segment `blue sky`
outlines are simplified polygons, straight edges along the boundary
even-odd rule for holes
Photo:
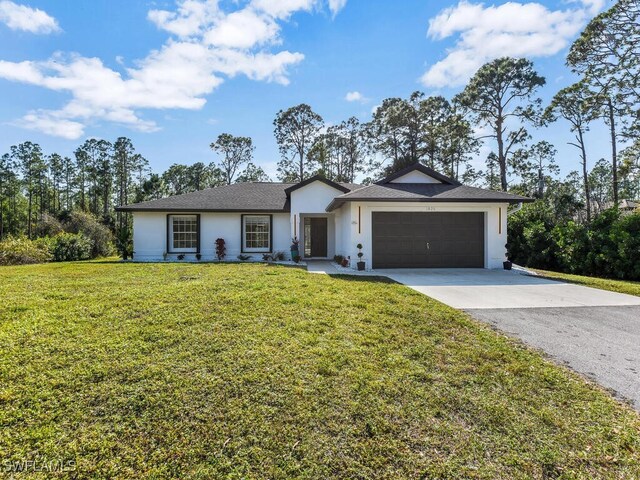
[[[253,137],[256,148],[255,161],[273,176],[279,156],[271,122],[278,110],[303,102],[308,103],[331,124],[353,116],[369,121],[372,109],[386,97],[404,96],[416,90],[452,97],[481,63],[500,56],[528,56],[548,82],[540,93],[546,103],[557,90],[575,81],[563,63],[568,47],[591,17],[607,6],[604,0],[492,3],[469,2],[330,0],[255,0],[247,1],[181,0],[175,1],[83,0],[0,0],[0,153],[27,139],[40,143],[45,151],[71,155],[75,147],[91,136],[109,139],[128,135],[157,172],[173,163],[212,162],[216,160],[208,145],[222,132]],[[577,152],[565,143],[572,138],[566,123],[535,133],[535,137],[553,142],[559,151],[558,160],[564,174],[578,167]],[[595,125],[588,139],[591,165],[610,151],[605,129]],[[490,147],[489,143],[478,160],[479,167]]]

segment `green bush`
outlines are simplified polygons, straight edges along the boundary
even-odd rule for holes
[[[92,258],[92,242],[82,234],[66,233],[62,233],[50,239],[51,241],[51,252],[54,261],[69,261],[86,260]]]
[[[76,234],[81,234],[91,241],[91,258],[102,256],[111,256],[114,252],[114,237],[108,227],[100,223],[93,215],[84,212],[74,211],[65,214],[62,219],[65,231]]]
[[[39,237],[52,237],[64,231],[63,227],[60,221],[55,217],[51,215],[47,214],[43,214],[39,220],[36,226],[35,231],[35,235]]]
[[[556,224],[549,208],[541,201],[525,207],[519,212],[509,217],[509,236],[508,249],[511,260],[518,264],[531,267],[585,275],[632,280],[640,280],[640,212],[622,216],[618,209],[609,209],[597,215],[589,225],[581,225],[571,220]]]
[[[32,240],[22,237],[9,237],[4,240],[0,241],[0,265],[18,265],[40,263],[48,261],[52,258],[47,240],[44,239]]]
[[[558,264],[551,233],[554,227],[552,212],[544,202],[537,202],[526,206],[520,211],[509,217],[508,242],[507,247],[510,259],[516,264],[551,269],[557,268]]]

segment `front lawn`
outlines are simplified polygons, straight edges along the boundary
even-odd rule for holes
[[[311,275],[300,269],[259,265],[122,264],[100,262],[0,268],[0,467],[37,457],[78,463],[71,478],[299,478],[318,479],[341,478],[638,478],[640,474],[640,419],[636,413],[577,376],[460,313],[402,286],[368,278]],[[44,478],[23,473],[15,478]]]
[[[556,272],[536,269],[532,269],[540,275],[549,278],[562,280],[568,282],[615,292],[638,296],[640,296],[640,282],[629,281],[609,279],[594,277]]]

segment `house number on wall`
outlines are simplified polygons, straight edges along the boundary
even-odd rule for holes
[[[436,207],[431,206],[427,206],[426,208],[425,206],[426,211],[436,211]]]

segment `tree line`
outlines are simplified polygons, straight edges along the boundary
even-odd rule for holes
[[[501,57],[482,66],[462,91],[451,99],[415,92],[407,98],[387,98],[374,112],[370,121],[362,124],[354,117],[337,125],[325,126],[322,117],[303,104],[279,112],[274,123],[276,137],[282,156],[278,170],[279,179],[286,181],[298,181],[318,172],[338,181],[353,182],[357,175],[368,175],[367,182],[398,170],[409,164],[421,162],[463,182],[482,185],[498,190],[515,192],[544,199],[573,217],[589,222],[593,212],[618,203],[620,198],[637,199],[640,195],[640,2],[636,0],[622,0],[593,19],[572,46],[567,58],[567,66],[580,77],[578,82],[557,92],[549,104],[544,106],[537,93],[546,82],[529,59]],[[571,135],[566,142],[576,148],[577,169],[563,179],[558,178],[555,147],[547,141],[532,142],[531,130],[550,126],[561,119],[569,123]],[[590,127],[599,122],[607,125],[611,156],[592,162],[586,145]],[[483,170],[475,170],[471,163],[483,144],[491,148]]]
[[[414,92],[407,98],[387,98],[375,109],[370,120],[364,123],[354,117],[330,126],[309,105],[301,104],[278,112],[274,121],[274,134],[281,156],[277,172],[278,181],[297,182],[317,173],[335,181],[368,183],[418,161],[462,182],[543,198],[557,213],[589,222],[593,213],[623,198],[640,198],[640,115],[637,110],[640,103],[640,8],[638,0],[622,0],[592,20],[570,50],[566,63],[581,80],[557,93],[548,106],[537,95],[545,81],[529,59],[503,57],[487,63],[478,70],[464,89],[450,99]],[[27,141],[13,147],[0,158],[0,239],[8,235],[34,236],[34,227],[45,214],[57,216],[64,211],[80,210],[95,215],[121,239],[130,238],[130,220],[126,214],[116,213],[113,207],[238,182],[271,180],[253,161],[254,146],[251,138],[222,133],[210,146],[219,158],[212,163],[174,164],[162,173],[152,173],[147,160],[136,151],[131,140],[122,136],[113,142],[101,139],[88,139],[69,156],[44,153],[39,145]],[[576,148],[578,169],[560,180],[555,147],[545,140],[534,143],[529,130],[551,125],[560,119],[568,121],[573,136],[567,141]],[[591,162],[587,146],[589,127],[602,121],[610,131],[611,157]],[[483,144],[492,147],[483,169],[474,168],[472,162]]]
[[[35,234],[38,223],[47,216],[59,217],[66,212],[77,211],[91,213],[110,229],[125,244],[130,234],[130,220],[127,214],[115,211],[115,207],[203,189],[239,181],[265,181],[269,179],[261,168],[252,163],[253,145],[250,138],[221,134],[210,147],[219,154],[219,161],[206,164],[199,162],[190,165],[174,164],[161,174],[152,173],[146,158],[137,152],[130,138],[120,137],[114,143],[101,139],[88,139],[74,151],[73,156],[62,156],[57,153],[45,154],[39,145],[28,141],[12,147],[0,159],[0,238],[24,235],[31,239]]]

